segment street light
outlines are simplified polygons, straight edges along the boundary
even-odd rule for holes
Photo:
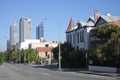
[[[58,58],[59,60],[59,70],[61,70],[61,53],[60,40],[60,34],[59,30],[60,31],[58,26],[58,40],[59,52]]]
[[[61,70],[61,56],[60,45],[60,40],[59,42],[59,70]]]

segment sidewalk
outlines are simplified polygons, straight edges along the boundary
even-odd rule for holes
[[[78,69],[80,68],[76,69],[72,68],[73,69],[66,68],[65,69],[61,69],[61,71],[68,72],[73,72],[86,74],[97,75],[103,76],[116,77],[120,77],[120,73],[112,73],[102,72],[90,71],[86,69]]]
[[[120,73],[114,73],[102,72],[90,71],[86,69],[81,69],[77,68],[79,69],[71,68],[73,69],[67,68],[62,68],[61,71],[68,72],[73,72],[86,74],[97,75],[103,76],[116,77],[120,77]],[[59,72],[59,69],[57,68],[51,68],[52,70],[58,70]],[[50,69],[50,68],[49,68],[49,69]]]
[[[120,77],[120,73],[112,73],[100,72],[87,71],[79,71],[78,73],[90,74],[103,76],[105,76],[116,77]]]
[[[116,77],[120,77],[120,73],[110,73],[102,72],[88,71],[87,69],[75,68],[62,68],[60,71],[57,66],[58,65],[48,65],[44,66],[38,65],[26,64],[35,68],[44,68],[54,71],[58,71],[69,72],[73,72],[86,74],[97,75],[103,76]]]

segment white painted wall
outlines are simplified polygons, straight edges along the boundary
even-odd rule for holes
[[[117,68],[111,67],[107,67],[95,66],[89,66],[89,71],[93,71],[106,72],[117,72]]]
[[[81,47],[82,48],[86,50],[89,49],[90,43],[90,31],[94,28],[92,27],[88,27],[84,28],[80,28],[80,29],[76,31],[76,30],[73,31],[65,34],[67,35],[65,36],[70,35],[72,36],[72,42],[70,43],[72,46],[72,48],[73,46],[76,50],[78,46],[80,51]],[[84,32],[84,42],[79,42],[78,44],[77,37],[77,33],[81,33],[79,32]],[[73,43],[73,39],[74,41],[73,36],[75,33],[75,43]],[[79,39],[80,41],[80,36]],[[69,42],[69,41],[68,40],[68,42]]]
[[[26,39],[25,42],[21,42],[20,47],[20,49],[28,49],[30,44],[36,43],[40,43],[40,40],[38,39]]]
[[[46,44],[50,45],[48,46],[51,47],[57,47],[58,46],[58,42],[57,41],[53,42],[54,41],[49,42],[45,41],[42,41],[38,39],[32,39],[28,40],[28,38],[26,41],[21,43],[20,45],[20,49],[28,49],[30,45],[30,48],[35,49],[38,47],[45,47]]]

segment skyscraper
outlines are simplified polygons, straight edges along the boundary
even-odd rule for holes
[[[18,41],[18,28],[16,23],[14,21],[10,26],[10,45],[16,45],[16,44]]]
[[[41,22],[36,28],[36,39],[39,39],[44,38],[44,31],[43,22]]]
[[[32,20],[28,18],[21,18],[20,21],[19,26],[20,24],[19,33],[19,41],[20,43],[25,41],[27,39],[31,39],[32,37]]]

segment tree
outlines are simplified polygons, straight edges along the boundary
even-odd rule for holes
[[[21,61],[21,57],[22,55],[20,50],[19,49],[16,51],[17,57],[17,62],[20,63]]]
[[[69,67],[74,68],[79,68],[87,66],[86,65],[85,53],[82,51],[77,51],[76,50],[72,51],[69,55],[69,63],[70,63]]]
[[[37,53],[36,50],[32,49],[27,49],[26,51],[25,49],[26,61],[26,62],[31,63],[35,63],[38,59]]]
[[[17,54],[14,50],[10,56],[10,60],[14,62],[17,62]]]
[[[114,25],[105,25],[107,26],[96,28],[98,29],[93,30],[93,34],[92,36],[96,37],[101,40],[97,41],[101,43],[99,43],[100,45],[95,48],[89,56],[93,58],[90,59],[92,59],[95,65],[99,65],[110,66],[114,66],[119,65],[120,61],[119,62],[120,54],[120,28],[118,26]]]
[[[22,49],[21,52],[21,63],[26,63],[26,54],[25,50]]]
[[[84,52],[80,51],[73,50],[75,49],[68,43],[64,43],[64,44],[59,45],[61,46],[61,57],[62,57],[61,61],[62,67],[64,67],[77,68],[84,67],[85,65],[85,56]],[[58,56],[59,46],[53,49],[53,55],[56,60],[58,60]]]
[[[3,52],[0,52],[0,65],[4,63],[3,62],[5,61],[5,56]]]
[[[61,55],[62,59],[61,60],[62,66],[67,67],[69,64],[68,60],[69,62],[69,57],[68,57],[70,53],[74,50],[69,43],[63,43],[65,44],[60,44],[61,48]],[[53,54],[54,58],[58,61],[59,47],[59,46],[53,49]]]

